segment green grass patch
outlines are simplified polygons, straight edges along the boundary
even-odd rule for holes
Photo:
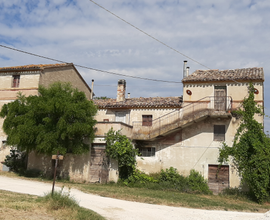
[[[76,201],[67,194],[63,194],[62,192],[55,192],[53,198],[49,193],[45,197],[41,197],[24,194],[16,193],[5,191],[0,190],[0,212],[1,214],[0,219],[44,219],[45,216],[47,220],[48,219],[53,219],[76,220],[87,220],[91,219],[98,220],[103,220],[106,219],[91,210],[80,207]]]

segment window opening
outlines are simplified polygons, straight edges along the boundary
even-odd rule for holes
[[[152,126],[152,115],[142,115],[142,126]]]
[[[139,153],[140,153],[142,157],[150,157],[155,156],[155,148],[153,147],[142,147],[144,148],[139,148]]]
[[[13,75],[12,87],[18,88],[20,83],[20,75]]]
[[[214,141],[225,141],[225,125],[214,125]]]

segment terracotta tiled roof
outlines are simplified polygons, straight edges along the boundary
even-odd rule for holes
[[[116,99],[95,99],[94,102],[99,108],[149,108],[158,108],[163,107],[161,108],[177,107],[181,107],[182,103],[182,97],[155,97],[145,98],[139,97],[141,98],[130,98],[125,100],[125,102],[116,102]]]
[[[264,73],[263,68],[259,67],[255,67],[253,68],[238,69],[230,70],[217,70],[219,69],[211,70],[197,70],[193,73],[182,80],[183,83],[188,82],[193,82],[214,81],[228,81],[235,80],[244,81],[257,80],[264,81]]]
[[[58,67],[60,67],[72,65],[74,64],[66,63],[58,63],[56,64],[33,64],[21,66],[5,67],[0,68],[0,71],[6,71],[27,70],[35,70],[33,69],[41,70],[45,68]]]

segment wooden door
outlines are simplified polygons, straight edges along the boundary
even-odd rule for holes
[[[105,152],[105,148],[97,147],[92,147],[91,150],[91,157],[90,176],[90,182],[94,182],[105,183],[107,182],[109,173],[108,160]]]
[[[218,165],[208,165],[208,185],[210,190],[215,194],[221,193],[223,189],[228,188],[229,186],[229,166],[227,165],[222,165],[218,170]]]
[[[221,111],[225,111],[226,109],[226,86],[215,86],[215,90],[214,99],[215,107],[214,105],[215,110]]]

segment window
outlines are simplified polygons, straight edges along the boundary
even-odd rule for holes
[[[20,75],[13,75],[12,86],[13,87],[17,88],[18,86],[19,88],[20,80]]]
[[[214,125],[214,141],[225,141],[225,125]]]
[[[155,156],[155,148],[151,147],[142,147],[144,148],[139,148],[139,153],[140,153],[142,157],[150,157]]]
[[[152,115],[142,115],[142,126],[152,126]]]

